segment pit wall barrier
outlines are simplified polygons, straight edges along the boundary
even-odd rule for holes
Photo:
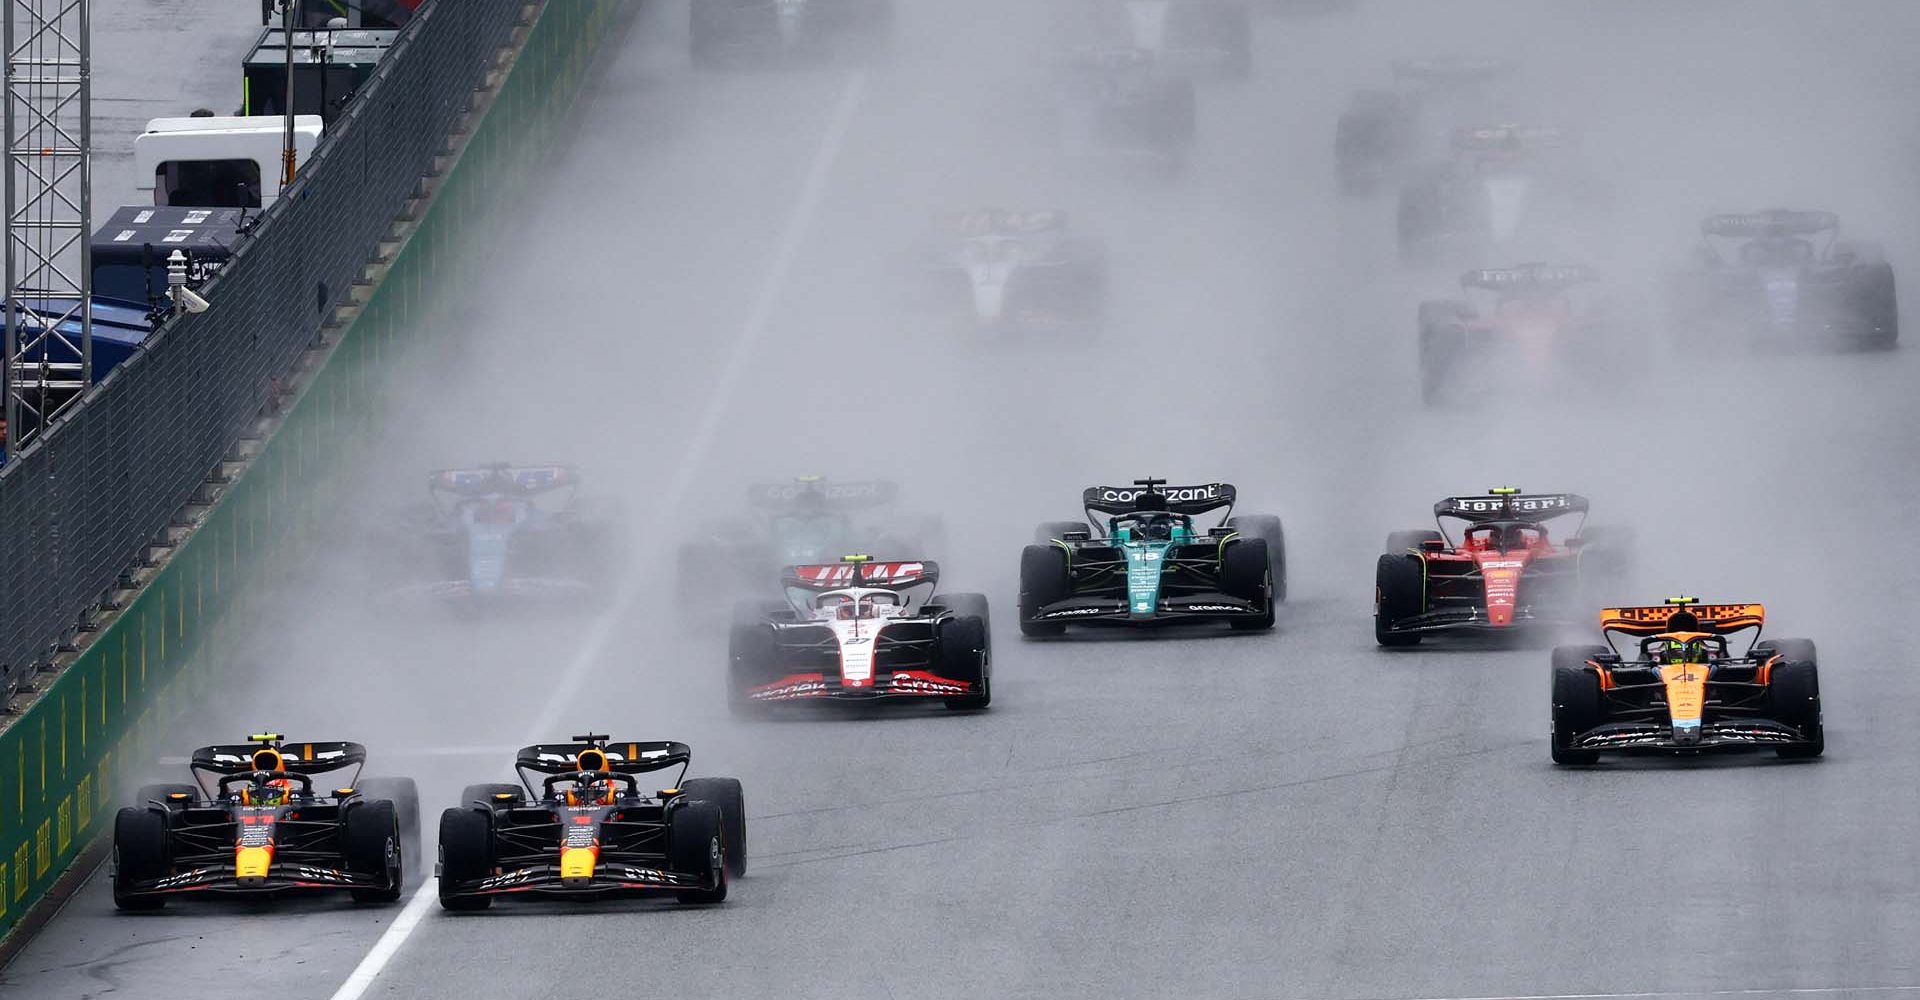
[[[192,748],[154,745],[180,707],[213,694],[224,662],[238,652],[234,637],[275,567],[295,566],[312,546],[318,503],[329,474],[366,445],[382,416],[388,383],[381,371],[428,339],[428,316],[442,298],[462,294],[461,277],[474,260],[463,248],[473,245],[558,136],[599,50],[625,16],[622,0],[552,0],[528,6],[537,16],[494,95],[378,285],[259,452],[158,571],[10,726],[0,733],[0,935],[11,931],[94,839],[109,831],[121,798],[161,753],[183,755]]]

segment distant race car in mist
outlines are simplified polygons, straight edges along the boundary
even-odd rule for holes
[[[1251,73],[1253,56],[1251,10],[1243,0],[1050,0],[1056,40],[1061,47],[1106,50],[1134,50],[1148,56],[1165,71],[1242,79]]]
[[[1080,332],[1100,329],[1105,311],[1107,287],[1106,252],[1099,241],[1070,233],[1066,214],[1058,211],[1012,212],[985,208],[936,219],[926,250],[928,295],[943,312],[964,309],[976,328],[989,331],[1047,332],[1054,331]]]
[[[1379,646],[1411,646],[1436,633],[1510,634],[1531,626],[1567,624],[1588,592],[1622,587],[1632,561],[1632,537],[1624,530],[1587,527],[1588,499],[1572,494],[1524,494],[1515,487],[1499,487],[1482,497],[1449,497],[1433,505],[1438,528],[1391,532],[1376,567],[1375,634]],[[1580,519],[1563,539],[1554,538],[1549,523],[1575,515]],[[1450,521],[1463,525],[1458,542],[1447,531]]]
[[[112,881],[114,903],[121,910],[155,910],[179,895],[270,896],[296,892],[345,891],[358,903],[391,903],[399,900],[404,880],[404,855],[413,851],[418,839],[418,793],[411,778],[360,779],[367,752],[362,744],[346,742],[287,743],[279,733],[249,736],[250,743],[199,747],[189,761],[194,783],[148,785],[136,792],[135,805],[120,809],[114,823]],[[350,772],[316,789],[315,777]]]
[[[701,524],[697,536],[680,544],[677,560],[678,593],[686,611],[717,606],[723,611],[737,598],[778,596],[782,567],[830,562],[849,552],[863,552],[883,561],[942,554],[946,545],[944,522],[936,515],[902,512],[899,507],[899,484],[887,481],[835,481],[808,475],[788,482],[754,484],[747,489],[748,514]]]
[[[1434,58],[1394,62],[1392,88],[1357,90],[1337,122],[1335,142],[1336,171],[1343,194],[1364,196],[1404,181],[1420,158],[1429,154],[1428,122],[1437,112],[1469,102],[1493,82],[1512,73],[1512,64],[1499,59]]]
[[[1269,515],[1231,515],[1238,494],[1231,484],[1167,487],[1163,479],[1138,479],[1130,486],[1093,486],[1082,492],[1085,520],[1042,524],[1021,558],[1019,611],[1022,633],[1029,636],[1060,635],[1068,625],[1146,626],[1225,621],[1235,629],[1270,629],[1275,621],[1275,603],[1286,599],[1285,543],[1279,518]],[[1196,525],[1195,517],[1224,511],[1220,524],[1204,530]]]
[[[786,567],[782,574],[785,602],[744,602],[731,629],[728,675],[728,703],[736,714],[748,715],[780,703],[828,701],[849,702],[936,700],[952,710],[986,709],[991,701],[992,658],[988,607],[984,596],[976,593],[935,593],[939,568],[928,561],[880,562],[858,555],[832,563]]]
[[[1167,72],[1147,53],[1134,49],[1081,49],[1068,53],[1057,70],[1055,115],[1061,148],[1070,158],[1144,166],[1164,173],[1179,169],[1196,131],[1196,96],[1191,78]]]
[[[697,0],[691,4],[690,44],[694,61],[702,66],[753,68],[814,63],[843,58],[859,59],[884,49],[890,40],[895,13],[895,0]]]
[[[1426,301],[1419,306],[1419,356],[1422,400],[1430,405],[1455,397],[1500,397],[1519,389],[1549,389],[1592,376],[1617,350],[1619,331],[1608,329],[1602,301],[1591,289],[1598,278],[1590,268],[1529,263],[1513,267],[1471,270],[1461,276],[1460,286],[1486,300],[1483,304],[1468,300]]]
[[[1491,257],[1561,254],[1589,239],[1585,231],[1600,222],[1609,192],[1586,172],[1563,131],[1555,128],[1502,125],[1456,129],[1452,139],[1453,156],[1446,163],[1429,168],[1401,189],[1396,220],[1401,259],[1408,264],[1476,263]]]
[[[670,896],[683,903],[720,903],[727,898],[730,879],[744,873],[747,859],[746,813],[741,783],[732,777],[686,778],[692,755],[688,744],[668,741],[615,741],[604,735],[587,733],[567,743],[536,744],[519,749],[513,766],[522,783],[474,784],[464,789],[459,805],[441,813],[438,899],[446,911],[474,911],[488,908],[496,898],[532,895],[584,899],[630,896]],[[678,776],[663,789],[642,791],[639,776],[678,768]]]
[[[1700,224],[1704,239],[1692,267],[1674,278],[1673,321],[1680,339],[1723,341],[1729,337],[1779,346],[1814,345],[1892,348],[1898,338],[1898,310],[1894,272],[1878,244],[1838,239],[1838,217],[1829,212],[1776,209],[1756,213],[1710,216]]]
[[[497,463],[474,468],[439,470],[429,474],[429,502],[376,529],[376,558],[383,561],[389,578],[407,581],[390,593],[403,598],[423,598],[457,606],[506,601],[564,607],[591,605],[607,593],[619,570],[624,549],[624,526],[612,505],[577,495],[581,477],[576,469],[565,465],[519,466]]]
[[[1562,646],[1553,649],[1551,757],[1556,764],[1593,764],[1602,753],[1683,754],[1771,749],[1782,758],[1814,758],[1824,753],[1824,736],[1815,645],[1810,639],[1759,640],[1765,609],[1759,604],[1699,605],[1690,597],[1669,598],[1664,606],[1607,608],[1599,614],[1605,644]],[[1731,648],[1730,637],[1750,632],[1745,649]],[[1615,637],[1635,640],[1630,651],[1620,651]]]

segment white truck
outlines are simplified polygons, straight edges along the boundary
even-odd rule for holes
[[[281,180],[286,121],[282,115],[206,117],[153,118],[133,143],[137,186],[143,202],[162,206],[264,209],[277,199]],[[296,115],[294,129],[296,167],[308,161],[319,142],[324,124],[320,115]]]

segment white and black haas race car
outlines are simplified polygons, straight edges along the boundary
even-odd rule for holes
[[[1061,211],[1014,211],[982,209],[949,214],[936,219],[926,246],[926,300],[931,307],[948,312],[961,301],[969,302],[971,325],[981,332],[1086,332],[1098,330],[1103,323],[1107,286],[1107,261],[1103,244],[1069,230],[1067,214]]]
[[[983,594],[934,594],[939,569],[934,562],[875,562],[863,556],[849,556],[837,563],[787,567],[782,576],[787,599],[779,605],[742,605],[731,630],[728,678],[729,706],[739,715],[751,715],[775,703],[813,701],[857,702],[936,699],[953,710],[983,710],[991,701],[991,653],[988,608]]]

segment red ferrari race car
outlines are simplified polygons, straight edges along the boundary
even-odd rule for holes
[[[988,608],[983,594],[934,594],[939,569],[934,562],[874,562],[863,556],[847,556],[840,563],[789,567],[782,575],[787,601],[776,606],[741,606],[731,633],[728,687],[730,706],[737,715],[750,716],[779,702],[815,701],[937,700],[953,710],[987,709],[991,699],[991,656]]]
[[[1376,568],[1375,636],[1381,646],[1411,646],[1430,634],[1445,632],[1501,633],[1536,624],[1569,624],[1582,594],[1597,587],[1621,587],[1631,565],[1631,537],[1621,528],[1587,527],[1588,499],[1572,494],[1525,494],[1515,487],[1499,487],[1483,497],[1449,497],[1433,506],[1438,529],[1392,532]],[[1579,519],[1564,538],[1555,539],[1550,523],[1572,516]],[[1458,542],[1447,531],[1450,521],[1462,525]]]
[[[1462,290],[1480,300],[1430,301],[1420,304],[1418,326],[1422,402],[1430,405],[1490,395],[1505,395],[1522,386],[1552,391],[1578,382],[1596,366],[1611,363],[1622,331],[1608,327],[1605,297],[1597,287],[1597,277],[1590,268],[1532,263],[1509,268],[1490,268],[1468,271],[1459,278]]]

